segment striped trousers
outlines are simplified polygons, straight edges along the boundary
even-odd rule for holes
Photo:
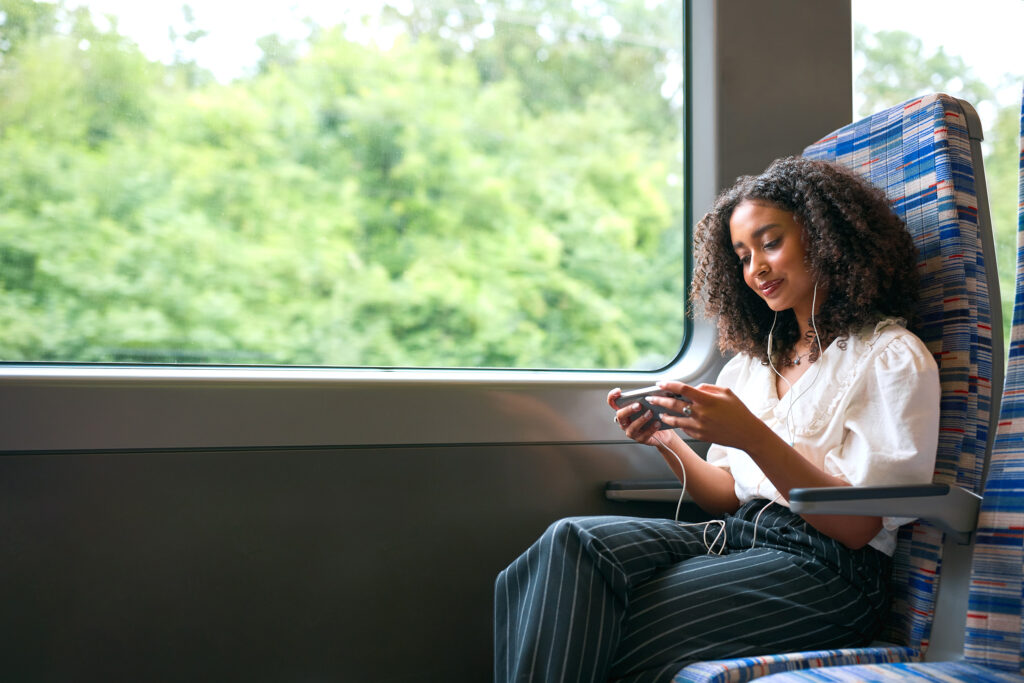
[[[709,554],[707,546],[719,531],[717,524],[684,526],[670,520],[611,517],[568,518],[554,523],[531,547],[498,576],[495,593],[495,681],[669,681],[683,665],[695,661],[811,649],[858,646],[872,640],[887,609],[890,558],[870,546],[854,551],[820,533],[782,505],[771,505],[757,518],[768,501],[755,499],[724,519],[725,536]]]

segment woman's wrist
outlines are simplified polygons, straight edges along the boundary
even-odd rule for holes
[[[683,442],[677,431],[673,429],[668,431],[668,436],[666,437],[663,432],[657,433],[654,438],[657,439],[654,445],[667,449],[678,456],[679,451],[679,447]]]
[[[735,430],[735,441],[731,446],[744,452],[756,462],[762,451],[774,441],[781,441],[777,434],[764,422],[751,415],[752,419],[749,428]]]

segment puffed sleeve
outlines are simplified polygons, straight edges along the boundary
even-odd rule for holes
[[[715,384],[735,391],[741,379],[741,375],[745,375],[748,363],[748,357],[741,355],[736,355],[728,361],[720,372]],[[711,443],[706,454],[707,462],[727,471],[731,470],[727,448]]]
[[[923,343],[909,332],[891,339],[866,368],[861,382],[846,404],[843,445],[827,453],[824,462],[826,471],[844,479],[853,485],[927,484],[932,482],[938,440],[940,387],[937,364]],[[893,529],[912,520],[900,518],[883,518],[884,528]]]

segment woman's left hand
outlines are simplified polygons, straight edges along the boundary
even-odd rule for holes
[[[660,397],[648,397],[648,401],[664,407],[676,415],[663,415],[661,420],[666,426],[679,428],[692,438],[725,446],[746,450],[752,439],[756,439],[759,430],[765,426],[730,389],[708,384],[695,387],[679,382],[667,381],[658,383],[659,387],[683,397],[686,401]]]

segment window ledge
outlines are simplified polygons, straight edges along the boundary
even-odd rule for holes
[[[703,382],[717,370],[713,328],[696,324],[690,344],[680,362],[661,372],[450,369],[349,369],[11,364],[0,365],[0,415],[4,415],[0,438],[0,453],[174,449],[526,443],[591,443],[623,440],[622,432],[610,421],[604,398],[611,387],[640,387],[667,376]]]

